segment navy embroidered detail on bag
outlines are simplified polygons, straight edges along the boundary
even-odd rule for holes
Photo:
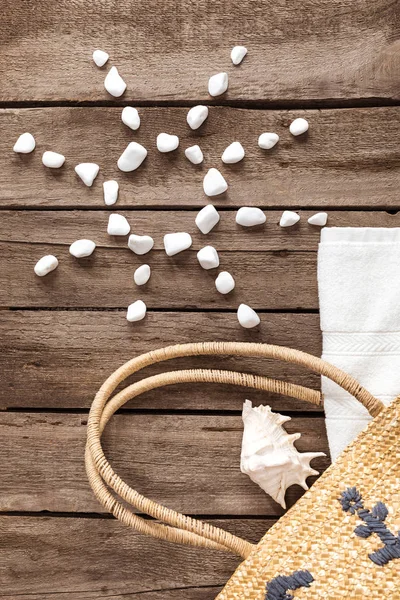
[[[278,576],[267,583],[265,600],[293,600],[293,596],[288,594],[287,595],[288,590],[295,590],[304,587],[310,587],[310,584],[315,580],[309,571],[304,570],[295,572],[291,575],[287,576]]]
[[[372,511],[365,509],[361,495],[354,486],[344,491],[339,500],[344,511],[352,514],[356,514],[365,523],[356,527],[354,531],[357,536],[365,539],[369,537],[373,534],[376,534],[384,544],[382,548],[368,555],[371,561],[380,566],[384,566],[393,559],[400,558],[400,531],[396,537],[384,523],[388,514],[388,509],[384,503],[379,502],[373,507]]]

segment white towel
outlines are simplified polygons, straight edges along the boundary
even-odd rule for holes
[[[324,228],[321,232],[321,240],[318,253],[318,278],[321,326],[323,337],[323,358],[352,375],[369,391],[388,405],[400,392],[400,229],[368,228]],[[340,453],[367,424],[371,419],[366,409],[338,386],[322,377],[322,391],[324,399],[327,432],[332,460],[336,459]]]

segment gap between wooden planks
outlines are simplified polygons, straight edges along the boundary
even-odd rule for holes
[[[235,207],[249,205],[269,207],[318,207],[399,208],[398,185],[400,170],[400,153],[397,141],[400,134],[400,107],[358,109],[290,111],[246,110],[224,107],[212,107],[208,118],[199,130],[191,131],[186,122],[187,108],[143,108],[139,110],[142,121],[140,129],[134,133],[121,122],[121,108],[59,108],[13,109],[0,111],[0,205],[8,208],[57,207],[104,207],[102,182],[107,179],[118,179],[120,186],[120,195],[117,205],[110,210],[120,210],[125,207],[184,207],[199,208],[211,201],[219,207]],[[143,143],[150,153],[140,168],[131,173],[121,173],[117,167],[117,160],[128,143],[133,140]],[[205,172],[211,167],[218,167],[227,179],[229,186],[227,193],[213,199],[205,197],[202,184]],[[86,187],[74,172],[74,165],[86,161],[97,162],[101,170],[92,188]],[[245,159],[236,165],[223,165],[221,155],[226,146],[235,140],[240,140],[247,153]],[[179,134],[181,143],[177,151],[166,154],[159,153],[156,148],[156,135],[162,131]],[[29,130],[36,136],[37,149],[30,155],[17,155],[11,150],[20,133]],[[41,154],[50,148],[66,155],[66,164],[60,169],[46,169],[41,162]],[[290,135],[287,127],[293,118],[304,115],[310,122],[309,133],[297,138]],[[272,151],[261,150],[256,143],[262,131],[276,131],[282,138]],[[199,143],[206,157],[203,164],[194,167],[184,156],[184,148]]]

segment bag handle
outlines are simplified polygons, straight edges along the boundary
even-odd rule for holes
[[[90,484],[96,496],[106,509],[123,522],[145,534],[180,543],[229,551],[246,558],[255,546],[220,529],[183,515],[149,500],[128,486],[114,471],[104,455],[101,444],[101,433],[114,412],[129,400],[145,392],[162,386],[185,382],[202,382],[225,383],[244,386],[280,393],[321,405],[321,394],[314,390],[279,381],[244,373],[204,369],[170,372],[147,378],[128,387],[109,400],[116,387],[128,376],[152,364],[179,357],[198,355],[227,355],[254,356],[278,359],[308,367],[312,370],[330,378],[362,403],[374,417],[384,408],[383,404],[360,385],[356,380],[339,369],[320,359],[300,351],[278,346],[251,343],[211,342],[172,346],[147,353],[129,361],[108,378],[96,395],[89,413],[87,443],[85,458],[86,468]],[[121,504],[109,490],[107,485],[124,500],[141,511],[172,526],[144,520]]]

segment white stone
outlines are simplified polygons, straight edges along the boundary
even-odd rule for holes
[[[140,125],[140,117],[138,112],[136,108],[130,106],[126,106],[122,111],[121,116],[122,122],[127,126],[133,130],[137,130]]]
[[[197,254],[197,258],[201,267],[207,270],[219,267],[219,257],[217,252],[215,248],[211,246],[206,246],[199,250]]]
[[[108,73],[106,77],[104,82],[104,86],[107,92],[111,95],[115,97],[120,97],[125,91],[127,86],[125,82],[119,74],[117,69],[114,65]]]
[[[138,300],[128,306],[127,315],[126,317],[129,322],[134,322],[142,320],[145,317],[147,309],[146,304],[142,300]]]
[[[35,275],[42,277],[46,275],[58,267],[58,261],[56,257],[52,255],[46,255],[41,258],[36,264],[34,268]]]
[[[260,323],[260,319],[256,312],[249,306],[245,304],[240,304],[237,313],[237,317],[239,322],[242,327],[247,328],[252,328],[256,326]]]
[[[296,213],[292,211],[284,211],[282,215],[279,223],[281,227],[287,227],[295,225],[300,219],[300,216]]]
[[[211,203],[200,210],[196,216],[195,223],[199,230],[204,234],[208,234],[215,226],[220,220],[220,216],[218,212]]]
[[[104,201],[107,206],[111,206],[117,202],[119,190],[119,183],[115,180],[104,181],[103,185],[104,197]]]
[[[328,214],[325,212],[320,212],[313,215],[308,219],[308,223],[312,225],[314,225],[322,227],[326,225],[328,218]]]
[[[119,169],[124,172],[130,172],[137,169],[142,163],[145,159],[147,155],[147,151],[145,147],[140,144],[136,142],[130,142],[118,160],[117,164]]]
[[[210,197],[218,195],[224,193],[228,189],[228,185],[226,181],[220,172],[216,168],[211,168],[207,173],[204,178],[203,183],[203,188],[206,195]]]
[[[14,152],[19,153],[26,154],[30,153],[34,150],[36,145],[35,140],[32,134],[27,132],[20,135],[13,148]]]
[[[112,213],[109,217],[107,232],[109,235],[122,236],[128,235],[130,231],[130,226],[128,222],[124,216],[116,213]]]
[[[152,237],[146,235],[140,236],[141,235],[130,234],[128,241],[128,248],[138,255],[143,255],[147,253],[152,249],[154,245],[154,241]]]
[[[215,285],[218,292],[222,294],[227,294],[233,290],[235,286],[235,280],[229,272],[223,271],[218,276],[215,281]]]
[[[237,141],[230,144],[224,151],[222,155],[222,161],[226,164],[234,164],[242,160],[245,156],[245,152],[243,147],[240,142]]]
[[[236,223],[242,226],[249,227],[263,224],[266,220],[266,217],[262,210],[256,207],[241,207],[236,214]]]
[[[289,129],[290,133],[294,136],[297,136],[303,134],[308,131],[309,127],[309,124],[307,120],[303,118],[297,118],[290,124]]]
[[[203,105],[198,105],[193,107],[188,111],[187,118],[187,122],[191,129],[195,130],[199,128],[207,118],[209,113],[208,107]]]
[[[145,264],[143,264],[135,270],[134,276],[134,280],[135,284],[139,286],[144,285],[149,281],[151,274],[151,270],[149,265]]]
[[[97,245],[91,240],[86,239],[78,240],[71,244],[69,251],[71,255],[77,258],[81,258],[90,256],[94,251]]]
[[[210,77],[208,84],[208,91],[211,96],[215,97],[225,93],[228,88],[228,74],[225,72],[221,72]]]
[[[280,138],[278,134],[270,132],[264,132],[259,136],[258,140],[258,144],[260,148],[268,150],[273,148],[278,142]]]
[[[58,168],[62,167],[65,161],[65,157],[61,154],[51,151],[45,151],[42,157],[42,162],[44,166],[51,168]]]
[[[165,250],[167,255],[171,257],[189,248],[192,244],[192,239],[189,233],[182,232],[167,234],[164,237],[164,244]]]
[[[173,151],[177,149],[179,145],[179,140],[178,136],[165,133],[160,133],[157,137],[157,148],[161,153],[165,153]]]
[[[247,54],[247,48],[243,46],[236,46],[232,48],[231,55],[231,59],[233,64],[235,65],[239,65]]]
[[[201,148],[197,145],[195,145],[190,147],[185,150],[185,155],[188,160],[194,164],[199,164],[203,161],[204,157]]]
[[[93,52],[93,60],[98,67],[101,67],[105,65],[109,58],[109,55],[105,52],[101,50],[98,49]]]
[[[92,163],[79,163],[75,168],[75,173],[79,176],[86,186],[91,187],[94,181],[98,174],[99,170],[99,165]]]

